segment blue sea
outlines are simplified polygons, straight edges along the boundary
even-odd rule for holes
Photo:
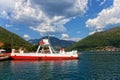
[[[96,53],[88,52],[84,52],[81,54],[80,55],[78,60],[61,60],[39,61],[21,61],[11,60],[1,61],[0,64],[0,80],[120,80],[120,52],[102,52]]]

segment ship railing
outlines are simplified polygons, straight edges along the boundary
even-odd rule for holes
[[[73,51],[66,52],[66,54],[77,54],[77,50],[71,50]]]

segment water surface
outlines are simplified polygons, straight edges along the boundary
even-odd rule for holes
[[[4,61],[0,62],[0,80],[120,80],[120,52],[115,52],[100,54],[102,53],[88,53],[88,52],[80,55],[78,60],[62,60],[54,61],[56,60],[44,61],[9,61]]]

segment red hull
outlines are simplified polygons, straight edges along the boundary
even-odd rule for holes
[[[70,59],[68,60],[72,59],[70,60],[74,59],[78,59],[78,57],[71,57],[73,56],[69,57],[43,57],[31,56],[12,56],[10,57],[14,60],[66,60]]]

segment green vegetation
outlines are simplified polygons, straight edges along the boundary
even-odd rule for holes
[[[97,50],[107,50],[112,49],[113,51],[113,47],[115,49],[119,49],[120,51],[120,27],[115,27],[117,28],[112,28],[112,29],[101,32],[98,32],[85,38],[74,44],[66,49],[66,50],[70,50],[77,49],[79,51],[89,51],[94,50],[92,51]],[[33,46],[22,38],[15,34],[6,30],[7,29],[3,29],[1,26],[0,28],[0,49],[4,49],[8,51],[9,52],[10,52],[12,48],[18,49],[21,48],[25,50],[26,51],[36,51],[38,44]],[[52,41],[54,41],[53,39]]]
[[[113,28],[109,30],[101,32],[98,32],[83,39],[69,47],[66,49],[69,50],[76,49],[80,51],[84,51],[97,50],[101,50],[107,47],[108,50],[108,47],[114,48],[118,48],[119,50],[120,46],[120,27],[116,27],[114,28]]]
[[[6,30],[7,29],[3,29],[1,26],[0,28],[0,48],[3,49],[7,50],[7,52],[10,52],[12,48],[18,49],[21,48],[26,50],[26,51],[30,50],[31,44],[26,41],[22,38],[15,34]]]

